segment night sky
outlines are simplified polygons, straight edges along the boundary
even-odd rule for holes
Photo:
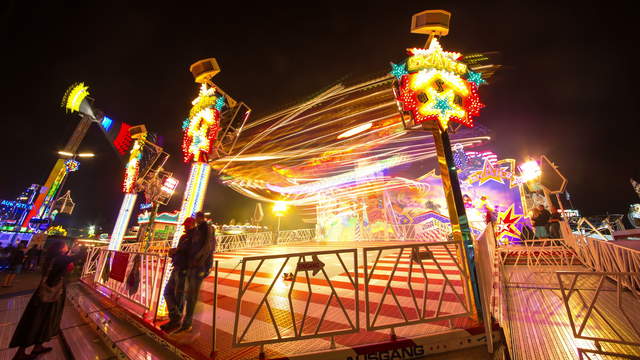
[[[187,67],[197,59],[216,57],[223,71],[213,80],[234,98],[246,102],[260,115],[306,98],[346,76],[361,78],[384,70],[404,57],[406,48],[424,45],[425,37],[409,33],[411,15],[422,10],[443,8],[452,12],[450,35],[441,40],[445,49],[466,52],[499,50],[504,66],[489,85],[479,91],[487,106],[477,120],[496,132],[491,149],[501,156],[522,160],[528,155],[546,154],[569,179],[568,188],[575,206],[585,214],[624,213],[630,203],[639,201],[628,182],[631,176],[640,181],[637,83],[638,71],[631,53],[637,46],[634,11],[617,7],[591,7],[563,2],[463,2],[458,1],[300,2],[279,5],[275,2],[214,2],[153,2],[137,5],[107,1],[97,4],[4,0],[0,19],[2,52],[2,170],[0,178],[0,198],[13,199],[31,183],[43,183],[79,118],[65,113],[59,104],[67,86],[78,80],[88,84],[96,106],[112,118],[132,124],[143,124],[164,138],[164,146],[172,156],[167,166],[181,180],[180,195],[189,169],[182,163],[180,126],[198,89]],[[72,190],[78,224],[99,223],[110,231],[120,205],[123,167],[97,126],[93,125],[79,150],[96,152],[97,157],[83,162],[64,187]],[[249,219],[255,203],[211,181],[206,206],[218,221]],[[178,208],[180,199],[177,195],[168,208]]]

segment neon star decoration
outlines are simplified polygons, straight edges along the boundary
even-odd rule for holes
[[[517,222],[524,216],[520,215],[514,214],[514,205],[512,204],[507,210],[508,211],[498,213],[498,219],[496,227],[496,231],[495,235],[498,242],[504,243],[508,243],[510,238],[519,238],[521,233],[519,229],[516,226]]]
[[[482,78],[482,74],[478,72],[474,72],[470,70],[467,73],[467,81],[471,83],[473,83],[477,86],[479,86],[483,84],[486,84],[486,81]]]
[[[473,128],[473,116],[477,116],[484,106],[481,102],[477,90],[478,86],[485,82],[480,73],[468,70],[467,66],[459,61],[461,53],[447,52],[443,50],[437,39],[433,39],[428,49],[413,48],[408,50],[410,56],[404,64],[392,64],[392,70],[390,74],[399,79],[399,91],[398,100],[402,105],[402,110],[411,113],[415,123],[419,124],[428,121],[437,121],[443,130],[447,130],[449,122],[456,122]]]
[[[392,69],[393,70],[389,73],[398,79],[401,79],[404,75],[408,74],[405,63],[395,64],[396,63],[391,63]]]
[[[183,124],[183,147],[184,161],[188,163],[191,161],[200,162],[206,160],[206,155],[211,151],[220,127],[219,123],[221,111],[225,105],[225,98],[221,95],[216,95],[215,88],[202,84],[198,97],[193,100],[188,119]]]

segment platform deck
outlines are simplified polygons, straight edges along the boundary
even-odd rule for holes
[[[640,347],[606,342],[600,342],[601,349],[597,348],[594,341],[574,337],[555,272],[559,270],[568,271],[589,271],[585,266],[545,266],[532,269],[525,266],[505,266],[505,274],[510,280],[507,286],[505,297],[508,301],[508,319],[511,332],[512,359],[579,359],[581,352],[585,359],[608,359],[640,357]],[[632,298],[631,293],[623,292],[622,313],[616,306],[615,284],[607,279],[603,290],[596,299],[594,314],[587,323],[585,335],[607,338],[617,338],[621,335],[633,339],[635,335],[630,327],[630,323],[640,324],[640,303]],[[570,298],[570,306],[577,321],[582,321],[597,288],[598,278],[589,276],[585,277],[580,276],[576,284],[577,293]],[[625,357],[617,357],[611,354],[621,354]],[[597,354],[604,352],[611,353],[607,355]]]

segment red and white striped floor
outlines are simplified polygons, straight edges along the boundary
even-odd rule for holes
[[[366,331],[366,319],[363,253],[365,248],[393,245],[408,245],[404,242],[315,243],[316,242],[246,249],[215,255],[214,259],[219,261],[216,331],[219,358],[227,359],[257,357],[259,353],[259,346],[231,347],[238,294],[242,272],[240,262],[244,257],[245,265],[243,285],[246,290],[242,296],[238,326],[238,336],[247,330],[241,342],[253,343],[280,337],[285,339],[301,335],[313,335],[317,329],[321,332],[353,329],[358,320],[360,331],[334,337],[336,349],[351,349],[354,356],[369,344],[383,343],[390,339],[390,329]],[[369,315],[372,320],[382,304],[374,325],[381,326],[419,319],[419,312],[423,311],[423,317],[441,317],[465,312],[466,297],[455,248],[451,245],[447,248],[443,245],[429,249],[434,257],[422,261],[427,281],[426,291],[422,269],[416,262],[412,262],[410,249],[405,249],[401,256],[397,249],[382,250],[375,269],[373,265],[378,255],[378,250],[367,250],[367,268],[369,272]],[[204,354],[211,352],[214,276],[209,276],[203,284],[194,321],[194,328],[198,336],[191,337],[186,345]],[[398,339],[406,339],[433,334],[477,330],[479,324],[466,316],[451,319],[394,327]],[[324,337],[267,344],[264,348],[268,358],[289,357],[331,349],[331,337]],[[310,271],[308,280],[303,271],[298,272],[295,282],[283,279],[282,272],[294,273],[299,256],[292,256],[283,268],[287,254],[296,254],[328,250],[317,258],[326,265],[314,277]],[[340,259],[329,250],[357,248],[358,288],[358,312],[356,312],[355,270],[354,252],[340,253]],[[277,257],[264,259],[256,257],[273,255]],[[311,256],[307,256],[301,261],[312,261]]]

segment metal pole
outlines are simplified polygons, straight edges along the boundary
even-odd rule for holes
[[[216,328],[217,308],[217,299],[218,277],[218,265],[219,261],[217,259],[214,264],[214,277],[213,300],[212,323],[212,348],[210,356],[211,359],[215,358],[216,354],[216,332],[217,326]]]
[[[471,310],[477,312],[478,319],[482,319],[482,311],[475,267],[474,249],[469,225],[463,201],[448,134],[437,122],[427,122],[422,124],[424,128],[432,131],[437,153],[439,167],[441,174],[453,236],[455,241],[461,243],[464,249],[460,255],[465,269],[469,275],[468,280],[468,288],[472,290],[470,297],[470,304]]]

